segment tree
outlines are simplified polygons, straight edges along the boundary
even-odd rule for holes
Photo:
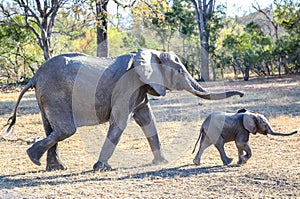
[[[256,22],[251,22],[244,27],[244,32],[240,33],[241,34],[236,33],[228,34],[224,40],[223,39],[224,54],[222,62],[226,64],[226,61],[231,60],[235,73],[236,71],[236,66],[242,73],[245,81],[248,81],[250,76],[250,70],[260,75],[270,75],[271,71],[269,65],[272,59],[272,55],[271,49],[273,44],[270,36],[264,36],[260,26]]]
[[[108,36],[108,20],[107,5],[109,0],[96,0],[96,20],[97,40],[97,56],[100,57],[108,57],[109,53]]]
[[[94,1],[95,2],[96,12],[96,20],[97,40],[97,56],[100,57],[108,57],[109,55],[109,50],[108,31],[108,14],[107,7],[109,0],[89,0],[92,5]],[[129,7],[133,7],[134,3],[135,5],[135,0],[133,2],[126,4],[122,3],[122,2],[117,0],[113,0],[117,5],[119,7],[125,8]]]
[[[8,83],[17,82],[28,78],[35,73],[38,66],[42,60],[40,59],[41,55],[34,50],[39,47],[38,46],[35,41],[35,37],[33,33],[28,29],[23,29],[19,27],[15,26],[9,26],[1,22],[0,27],[0,75],[0,83]],[[21,16],[15,16],[13,21],[22,21]]]
[[[294,71],[298,71],[300,68],[300,20],[300,1],[283,0],[279,1],[275,0],[274,2],[276,6],[274,11],[277,22],[285,29],[287,33],[283,35],[277,40],[276,44],[276,48],[275,52],[279,54],[277,55],[282,58],[281,61],[285,67],[286,72]]]
[[[175,32],[177,27],[177,22],[171,10],[172,10],[170,6],[166,0],[158,1],[152,1],[142,0],[133,8],[132,13],[135,19],[135,23],[147,28],[147,29],[152,30],[155,32],[159,39],[159,41],[162,45],[162,50],[166,50],[169,51],[170,40]]]
[[[209,28],[209,54],[213,61],[213,62],[211,65],[212,70],[213,74],[213,80],[215,81],[217,77],[216,76],[216,70],[215,65],[218,61],[218,56],[216,52],[218,38],[220,34],[220,32],[224,26],[224,24],[225,12],[223,11],[225,7],[222,5],[218,5],[215,10],[212,14],[211,18],[208,24]]]
[[[190,0],[174,0],[171,8],[166,14],[166,19],[171,26],[179,33],[179,37],[175,38],[176,40],[176,46],[178,46],[179,40],[182,40],[182,49],[175,52],[180,56],[183,63],[192,76],[198,75],[198,79],[201,79],[199,69],[199,51],[200,53],[199,46],[199,35],[197,29],[197,24],[195,18],[195,12],[193,11],[193,7],[190,3]]]
[[[0,12],[2,16],[1,23],[6,23],[7,25],[16,26],[21,28],[25,28],[31,30],[34,34],[37,40],[38,44],[43,51],[44,59],[47,60],[51,57],[51,42],[52,30],[54,25],[55,19],[59,9],[68,1],[66,0],[53,0],[49,1],[45,0],[44,1],[40,0],[27,1],[23,0],[14,0],[13,3],[7,1],[0,3]],[[18,15],[22,16],[23,21],[21,22],[15,21],[15,16]]]
[[[274,31],[275,39],[278,40],[279,38],[279,24],[276,19],[276,16],[273,16],[273,12],[271,5],[270,8],[262,9],[261,8],[258,2],[257,1],[255,6],[254,3],[252,6],[257,12],[262,13],[265,17],[268,23],[273,27]],[[280,78],[281,76],[281,63],[282,57],[280,56],[278,56],[278,74]],[[287,73],[287,68],[286,71]]]
[[[300,41],[299,32],[300,34],[299,28],[300,24],[299,20],[300,16],[300,5],[299,1],[285,0],[274,0],[275,8],[276,9],[272,9],[272,7],[264,9],[261,9],[259,3],[253,6],[258,12],[263,14],[266,19],[272,26],[274,30],[275,34],[275,40],[276,38],[275,44],[274,55],[277,57],[278,75],[281,76],[281,66],[283,66],[286,74],[294,70],[294,66],[298,69],[300,60],[299,51],[299,39]],[[279,34],[279,28],[282,27],[286,30],[286,34]],[[291,63],[293,64],[290,67],[289,64]]]
[[[210,36],[209,22],[211,19],[214,9],[215,4],[215,0],[211,0],[205,1],[207,0],[201,0],[195,1],[197,0],[191,0],[194,6],[196,19],[198,26],[199,34],[201,45],[201,55],[200,53],[201,61],[201,79],[205,81],[206,81],[210,80],[209,71],[209,34]]]

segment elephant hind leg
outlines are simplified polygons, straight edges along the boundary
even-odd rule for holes
[[[46,170],[49,171],[61,170],[65,170],[68,168],[63,163],[60,158],[57,147],[58,147],[58,143],[55,144],[55,145],[50,148],[47,152],[47,161]]]
[[[61,161],[58,154],[57,150],[58,142],[63,140],[69,137],[75,133],[76,129],[70,111],[69,115],[63,114],[53,114],[51,115],[55,115],[54,119],[51,123],[46,116],[42,110],[42,116],[44,127],[47,137],[37,142],[27,150],[27,153],[32,162],[37,165],[41,165],[40,160],[43,154],[47,151],[47,163],[46,170],[50,171],[51,170],[66,169],[66,168]]]
[[[47,154],[47,162],[46,169],[47,171],[60,170],[64,170],[68,168],[62,163],[62,162],[60,159],[59,154],[57,149],[58,145],[58,143],[52,146],[52,147],[48,149]],[[42,113],[42,117],[44,128],[47,137],[48,136],[49,136],[53,130],[48,120],[43,112]]]
[[[200,165],[201,157],[205,149],[209,147],[209,146],[213,144],[211,142],[205,134],[203,134],[200,141],[200,146],[198,151],[193,161],[194,164],[196,165]]]

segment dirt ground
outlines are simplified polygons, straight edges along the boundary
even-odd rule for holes
[[[235,163],[237,159],[237,151],[234,143],[225,144],[227,155],[234,158],[234,163],[229,166],[223,166],[217,150],[213,147],[208,148],[203,155],[201,166],[193,166],[192,161],[195,154],[191,153],[199,133],[199,129],[204,118],[214,111],[221,111],[234,112],[241,108],[245,108],[266,115],[275,130],[284,132],[300,130],[300,76],[291,76],[282,78],[258,79],[247,82],[241,81],[200,83],[207,89],[211,91],[218,91],[235,89],[247,92],[243,98],[236,96],[225,100],[215,101],[208,101],[197,98],[186,92],[174,91],[170,92],[164,97],[149,97],[158,123],[160,140],[169,163],[164,165],[151,165],[152,157],[148,144],[140,128],[132,120],[128,125],[113,156],[109,162],[115,170],[108,172],[92,172],[92,166],[96,162],[105,137],[108,126],[104,125],[78,128],[77,134],[59,144],[62,161],[68,166],[68,170],[51,172],[45,172],[46,161],[44,156],[40,167],[32,164],[26,154],[26,150],[34,140],[44,136],[40,114],[34,96],[34,91],[28,92],[24,97],[19,107],[17,122],[13,132],[6,140],[0,139],[0,198],[222,198],[300,198],[300,133],[288,137],[280,137],[257,135],[251,135],[250,144],[253,154],[252,158],[245,165],[238,167]],[[0,126],[4,125],[11,113],[18,96],[18,92],[0,92]]]

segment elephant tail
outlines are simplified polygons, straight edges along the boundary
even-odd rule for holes
[[[199,141],[200,141],[201,138],[204,132],[204,128],[201,127],[200,131],[199,136],[195,144],[194,148],[192,152],[192,155],[194,153]]]
[[[22,98],[25,93],[26,92],[27,92],[29,88],[33,88],[35,84],[35,80],[34,79],[36,78],[32,78],[26,85],[23,89],[19,95],[18,99],[14,108],[14,112],[13,112],[12,116],[10,116],[8,120],[6,125],[4,125],[4,127],[8,126],[7,130],[6,131],[6,135],[5,133],[4,137],[10,134],[12,130],[13,125],[16,123],[16,119],[17,111],[19,104]]]

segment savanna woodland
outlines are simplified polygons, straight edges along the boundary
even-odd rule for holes
[[[108,131],[108,125],[80,127],[74,135],[59,143],[60,157],[66,164],[68,170],[45,171],[46,155],[41,158],[41,166],[34,165],[27,156],[26,149],[46,136],[41,114],[35,96],[34,89],[30,89],[24,96],[17,113],[17,121],[11,134],[5,136],[5,127],[0,133],[0,198],[300,198],[300,134],[284,137],[257,135],[250,135],[249,143],[253,153],[250,160],[241,166],[233,164],[223,165],[218,152],[213,146],[203,153],[201,165],[194,165],[192,150],[199,134],[200,127],[205,118],[213,111],[235,112],[242,108],[265,115],[275,131],[286,132],[299,131],[300,111],[300,0],[272,0],[269,6],[263,5],[261,1],[252,0],[251,11],[241,15],[235,15],[234,10],[227,10],[225,0],[0,0],[0,129],[5,125],[12,112],[18,98],[19,92],[45,61],[57,55],[68,52],[78,52],[100,57],[111,57],[137,51],[141,48],[175,52],[192,76],[209,91],[239,90],[245,92],[244,98],[236,97],[215,101],[203,100],[186,92],[178,91],[168,91],[166,97],[148,96],[156,119],[161,145],[169,163],[162,165],[151,165],[152,155],[151,150],[141,129],[134,121],[130,120],[110,161],[114,170],[105,172],[96,172],[92,169]],[[232,142],[225,145],[225,152],[237,162],[237,153],[236,145]],[[243,7],[235,9],[249,9]]]
[[[224,11],[225,7],[217,1],[186,0],[158,1],[136,0],[132,1],[104,0],[78,0],[74,1],[64,0],[20,0],[8,1],[2,0],[0,4],[0,84],[5,84],[25,81],[32,76],[43,62],[51,57],[66,52],[81,52],[91,55],[104,56],[115,56],[135,51],[139,48],[149,48],[164,51],[173,51],[180,57],[190,73],[199,80],[221,79],[226,77],[235,78],[242,77],[248,81],[250,74],[261,76],[280,75],[290,73],[295,73],[299,72],[300,56],[299,46],[300,38],[299,17],[300,19],[299,1],[285,0],[275,0],[270,7],[262,8],[258,2],[251,4],[256,12],[244,16],[228,17]],[[115,8],[112,14],[108,12],[108,3]]]

